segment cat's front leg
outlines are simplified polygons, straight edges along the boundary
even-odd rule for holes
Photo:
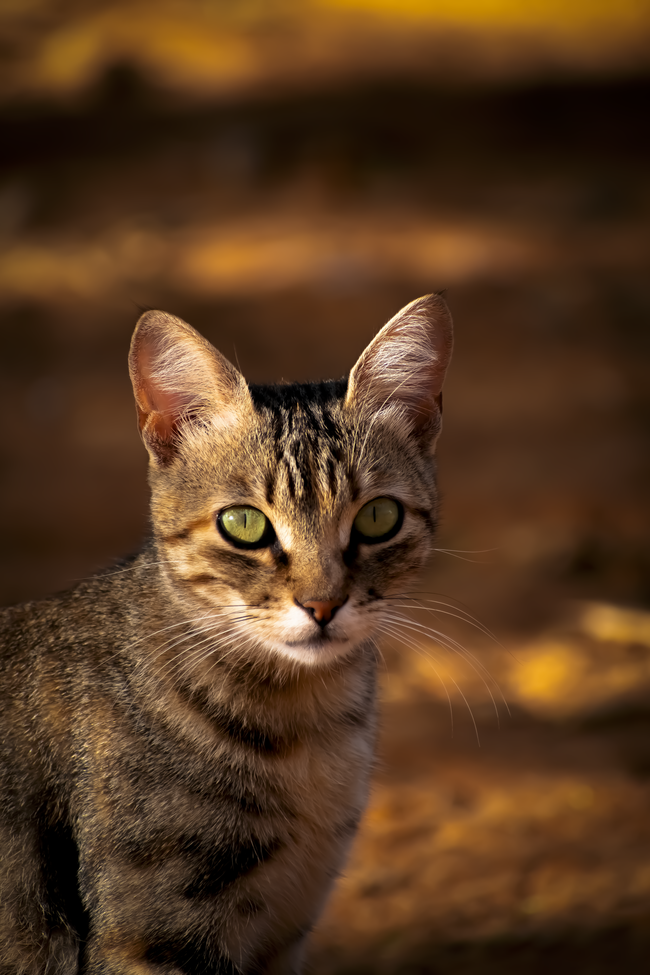
[[[175,936],[170,938],[160,934],[150,939],[131,935],[122,938],[114,931],[107,936],[101,935],[97,938],[91,938],[88,946],[87,961],[83,968],[83,975],[205,975],[244,975],[241,969],[237,967],[227,955],[218,950],[207,950],[206,946]]]
[[[279,951],[274,957],[269,959],[260,967],[255,969],[254,975],[301,975],[303,968],[303,963],[307,939],[307,933],[303,933],[297,941]]]
[[[197,905],[174,890],[174,872],[171,864],[127,864],[116,858],[103,863],[83,885],[91,920],[82,969],[83,975],[206,975],[243,975],[242,971],[232,960],[219,935],[219,922],[215,915],[215,905]]]
[[[91,939],[88,946],[87,961],[83,968],[83,975],[282,975],[302,975],[306,941],[306,934],[300,936],[299,940],[268,956],[241,968],[219,949],[209,949],[195,941],[183,943],[178,936],[170,938],[158,937],[147,946],[141,937],[133,936],[120,938],[115,931],[105,936]],[[61,975],[70,975],[69,969],[61,969]]]
[[[66,885],[60,882],[48,863],[43,859],[43,849],[46,845],[45,830],[39,835],[34,820],[0,824],[0,975],[75,975],[78,971],[79,936],[66,919],[62,894]],[[8,789],[0,793],[5,798],[9,793]]]

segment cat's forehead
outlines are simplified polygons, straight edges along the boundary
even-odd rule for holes
[[[273,416],[290,421],[293,417],[310,416],[317,420],[321,413],[330,413],[339,406],[345,397],[348,383],[348,376],[337,380],[303,383],[269,384],[263,385],[249,384],[248,387],[255,410],[262,415]]]
[[[316,383],[250,387],[251,397],[257,418],[258,434],[263,445],[265,499],[268,505],[312,509],[323,504],[346,500],[356,491],[349,461],[349,419],[342,408],[348,380],[344,380]]]

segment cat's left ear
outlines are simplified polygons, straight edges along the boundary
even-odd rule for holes
[[[250,397],[245,380],[236,368],[203,337],[183,320],[161,311],[147,311],[139,319],[132,339],[129,357],[129,369],[133,387],[141,436],[153,461],[165,464],[173,459],[188,427],[209,416],[212,423],[224,427],[234,423],[250,406]]]
[[[353,408],[375,413],[385,411],[394,413],[396,407],[400,417],[413,433],[427,439],[433,444],[441,428],[442,400],[442,386],[453,348],[453,328],[451,315],[445,300],[439,295],[431,294],[415,300],[406,306],[389,321],[365,350],[350,373],[346,403]]]

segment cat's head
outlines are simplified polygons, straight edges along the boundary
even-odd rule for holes
[[[153,534],[169,592],[187,618],[201,623],[226,651],[265,657],[279,665],[323,666],[347,654],[380,629],[386,597],[405,591],[428,556],[435,529],[437,505],[434,451],[441,424],[441,390],[452,347],[452,322],[444,299],[431,294],[406,306],[380,331],[355,364],[348,379],[331,382],[249,387],[238,370],[188,324],[160,311],[145,312],[134,331],[129,361],[141,434],[150,456]]]

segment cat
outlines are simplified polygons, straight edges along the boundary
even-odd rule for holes
[[[0,812],[0,974],[14,975],[173,975],[299,973],[305,942],[342,867],[366,803],[376,735],[376,647],[374,641],[391,593],[401,593],[427,559],[436,526],[437,498],[434,451],[441,424],[441,390],[452,347],[452,322],[444,299],[432,294],[407,305],[378,333],[345,379],[310,384],[247,385],[240,372],[188,324],[164,312],[146,311],[137,324],[128,357],[140,432],[149,456],[152,538],[136,556],[50,600],[8,608],[0,616],[1,725]]]

